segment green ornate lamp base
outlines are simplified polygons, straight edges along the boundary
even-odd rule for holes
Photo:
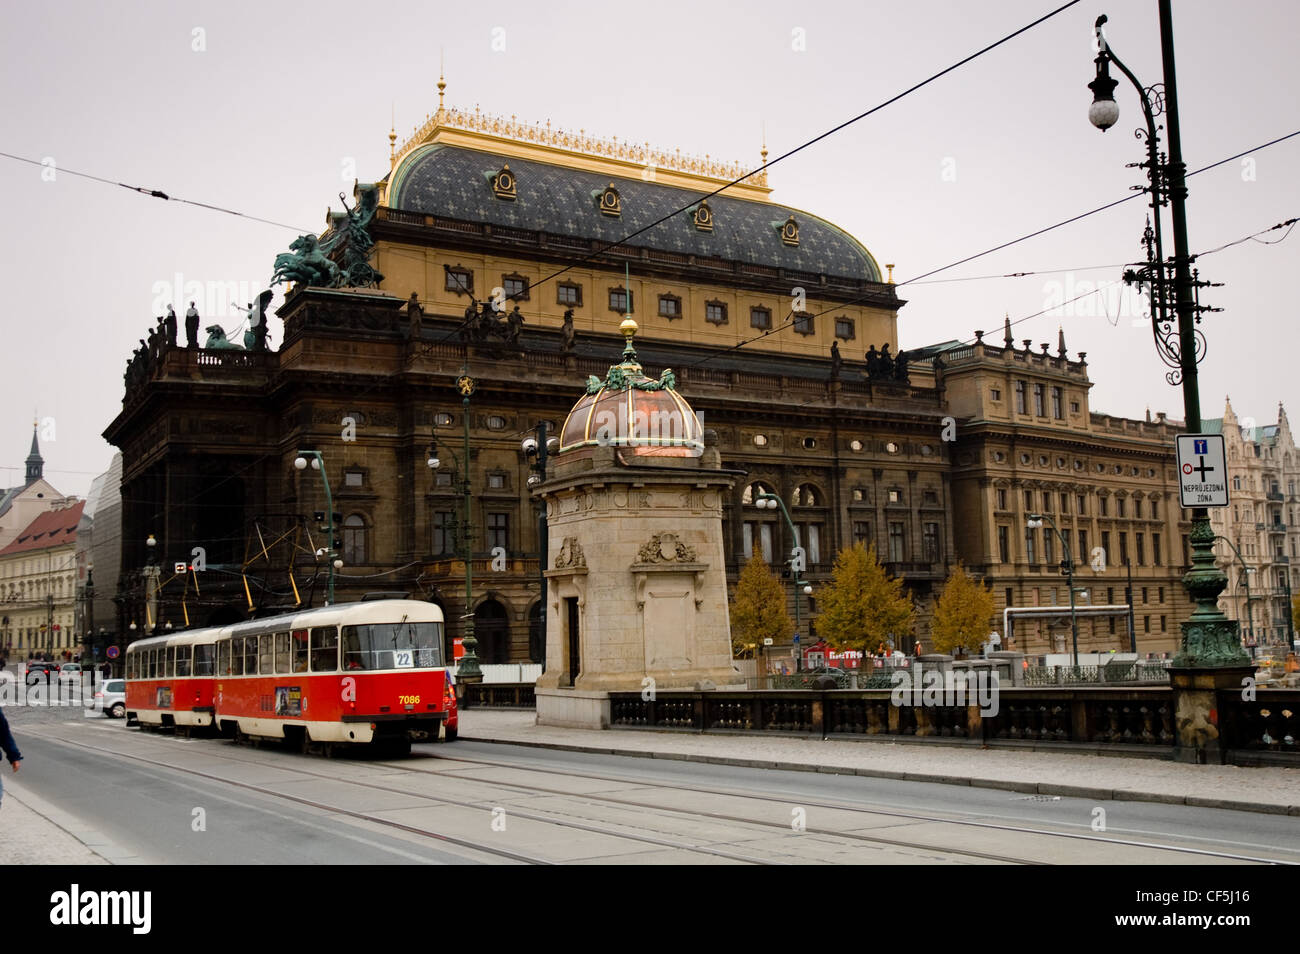
[[[482,682],[483,676],[480,661],[477,655],[477,641],[471,630],[464,638],[462,644],[465,652],[457,668],[457,682],[473,683]]]
[[[1173,668],[1186,669],[1224,668],[1250,666],[1250,657],[1241,645],[1238,623],[1225,617],[1216,604],[1218,596],[1227,585],[1227,577],[1216,565],[1213,550],[1215,536],[1205,509],[1194,512],[1190,541],[1192,546],[1192,567],[1183,578],[1184,585],[1196,603],[1196,608],[1188,621],[1182,624],[1182,646],[1173,661]]]

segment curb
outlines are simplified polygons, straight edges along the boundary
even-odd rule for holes
[[[563,743],[490,738],[460,735],[462,741],[527,747],[570,752],[705,763],[723,766],[843,775],[973,787],[1037,795],[1052,795],[1101,801],[1130,801],[1279,815],[1300,816],[1300,804],[1290,806],[1188,795],[1178,795],[1122,789],[1108,789],[1050,783],[978,778],[931,773],[903,772],[889,770],[775,761],[699,754],[626,749]]]
[[[136,854],[118,845],[97,830],[86,826],[83,822],[27,789],[11,782],[6,788],[6,797],[13,797],[27,808],[72,837],[88,850],[111,865],[144,863]]]

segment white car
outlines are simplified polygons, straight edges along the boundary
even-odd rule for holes
[[[95,694],[93,708],[100,710],[107,716],[111,718],[121,718],[125,716],[125,681],[121,679],[110,679],[105,682]]]

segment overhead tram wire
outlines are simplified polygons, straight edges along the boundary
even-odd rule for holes
[[[1143,193],[1135,193],[1080,214],[932,270],[902,282],[896,283],[895,287],[921,283],[923,279],[985,256],[1115,207],[1139,197]],[[1285,141],[1300,135],[1300,129],[1187,173],[1188,178]],[[782,324],[750,339],[720,350],[684,367],[692,367],[736,350],[782,329],[792,323],[793,311]],[[809,317],[815,318],[849,306],[866,302],[867,295],[838,303],[832,307],[816,313],[809,313]],[[1239,244],[1265,232],[1292,224],[1293,219],[1251,236],[1228,245]],[[1215,249],[1200,254],[1209,254],[1222,249]],[[1012,277],[1008,276],[983,276],[988,277]]]
[[[207,209],[262,223],[303,233],[309,231],[294,226],[220,206],[170,195],[160,190],[132,185],[107,178],[55,165],[55,172],[83,178],[118,187],[147,196]],[[46,168],[44,162],[0,151],[1,157]]]

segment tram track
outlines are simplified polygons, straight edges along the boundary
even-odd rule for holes
[[[1285,860],[1185,846],[881,808],[875,808],[796,797],[781,797],[731,789],[702,787],[679,781],[663,782],[631,777],[427,752],[420,757],[402,761],[376,760],[348,763],[415,773],[450,782],[491,785],[522,793],[559,797],[743,826],[742,830],[791,833],[791,824],[719,811],[677,808],[660,803],[606,794],[584,793],[523,781],[478,780],[418,766],[426,760],[624,785],[645,786],[709,796],[824,809],[870,817],[893,818],[908,824],[928,823],[989,830],[1011,834],[1072,840],[1248,863],[1291,864]],[[341,807],[114,749],[114,755],[220,782],[327,811],[525,863],[550,865],[556,862]],[[1051,862],[1024,856],[808,826],[803,833],[844,842],[922,852],[934,855],[968,857],[979,861],[1024,864],[1047,864]],[[723,849],[683,843],[512,807],[511,816],[579,831],[754,864],[782,863]],[[403,788],[294,766],[290,771],[299,776],[417,799],[430,803],[491,812],[494,807],[479,800],[465,800],[446,795],[432,795]],[[269,761],[238,757],[239,748],[220,753],[224,760],[265,767]],[[65,744],[102,751],[77,740],[58,738]]]
[[[360,812],[262,786],[114,749],[114,756],[223,784],[331,813],[341,815],[496,856],[529,864],[554,865],[559,862],[427,829],[419,828],[366,812]],[[518,809],[511,809],[511,816],[569,829],[630,841],[752,864],[767,865],[781,863],[772,860],[705,846],[695,845],[562,819]],[[341,779],[334,775],[294,769],[297,775],[420,799],[429,803],[492,812],[494,806],[444,797],[412,792],[353,779]],[[45,733],[35,733],[49,741],[102,754],[106,750],[79,741]],[[226,760],[264,767],[268,763],[225,756]]]
[[[1228,860],[1278,865],[1294,865],[1300,862],[1186,846],[1160,844],[1079,832],[1068,832],[957,818],[880,808],[864,808],[848,804],[817,801],[799,797],[797,802],[803,807],[862,813],[897,818],[911,822],[925,822],[1068,839],[1155,850],[1207,856]],[[532,766],[518,762],[503,762],[429,753],[425,758],[591,780],[627,784],[648,784],[643,780],[627,777]],[[748,799],[789,805],[793,799],[733,790],[711,789],[673,781],[665,787],[707,795]],[[562,790],[523,785],[519,783],[493,781],[496,784],[555,794],[565,794]],[[606,796],[586,796],[636,807],[659,807],[648,803],[638,803]],[[401,767],[415,771],[408,763],[403,763]],[[1038,862],[1016,860],[1021,864]]]

